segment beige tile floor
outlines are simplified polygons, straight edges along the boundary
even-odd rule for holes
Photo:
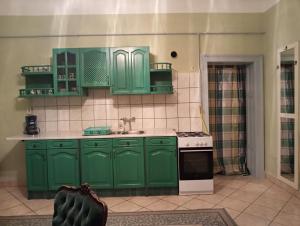
[[[102,199],[107,203],[110,212],[124,212],[175,210],[182,210],[208,208],[225,208],[240,226],[256,226],[265,225],[278,226],[285,225],[287,226],[300,225],[300,192],[271,181],[267,179],[259,180],[252,177],[234,176],[217,176],[215,179],[215,191],[213,195],[174,196],[111,197]],[[23,215],[44,215],[53,213],[53,200],[28,200],[26,197],[26,192],[25,188],[19,187],[2,187],[0,190],[0,216]]]

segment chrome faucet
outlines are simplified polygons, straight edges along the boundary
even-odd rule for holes
[[[133,130],[132,129],[131,121],[132,122],[136,121],[135,120],[135,117],[127,118],[128,117],[124,117],[119,119],[122,121],[123,121],[124,129],[123,127],[123,132],[127,132],[125,131],[126,123],[130,124],[129,125],[129,131]]]

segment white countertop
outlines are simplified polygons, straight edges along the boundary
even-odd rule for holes
[[[145,129],[143,134],[112,134],[108,135],[90,136],[86,136],[82,135],[82,132],[78,131],[69,131],[51,132],[47,132],[41,133],[37,135],[30,135],[22,134],[5,138],[8,140],[39,140],[60,139],[84,139],[105,138],[120,138],[125,137],[123,138],[130,137],[142,137],[163,136],[176,136],[176,134],[175,130],[171,129]]]

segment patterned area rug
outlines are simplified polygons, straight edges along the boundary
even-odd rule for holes
[[[191,226],[237,226],[237,225],[224,209],[203,209],[201,210],[168,211],[150,212],[119,213],[109,213],[107,222],[107,226],[157,226],[161,225],[184,226],[190,225]],[[0,225],[3,226],[52,226],[52,216],[18,216],[16,217],[0,217]]]

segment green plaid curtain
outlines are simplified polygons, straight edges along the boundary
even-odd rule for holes
[[[208,70],[209,92],[209,119],[210,131],[213,137],[214,143],[214,169],[215,173],[232,174],[244,174],[249,173],[246,164],[246,90],[245,86],[246,80],[246,66],[224,66],[209,66]]]
[[[290,118],[281,118],[281,174],[293,174],[294,172],[294,119]],[[288,61],[281,64],[281,113],[289,113],[294,114],[294,62],[288,62]]]

